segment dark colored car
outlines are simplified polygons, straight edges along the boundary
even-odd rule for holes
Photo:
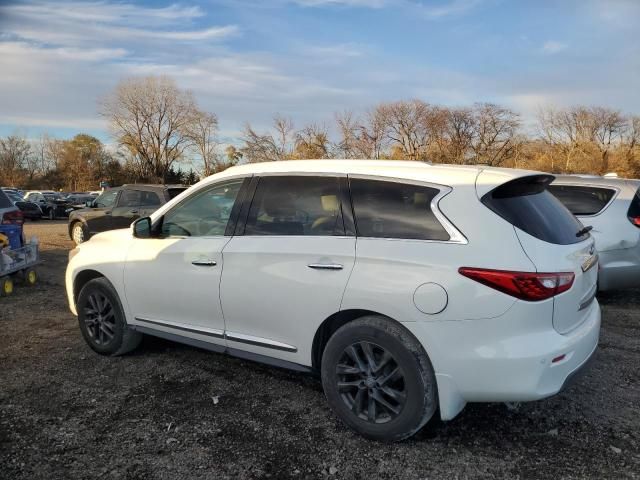
[[[87,202],[93,202],[97,197],[86,193],[82,193],[80,194],[71,194],[66,197],[65,200],[68,205],[66,210],[66,214],[70,215],[72,211],[83,209],[87,207]]]
[[[41,192],[39,191],[31,191],[26,193],[25,200],[35,203],[39,206],[42,211],[42,215],[52,220],[53,220],[59,217],[66,217],[67,215],[66,211],[68,204],[58,193],[50,191]]]
[[[14,205],[20,209],[25,219],[30,219],[34,221],[38,220],[42,217],[43,213],[38,204],[23,199],[23,197],[16,193],[9,191],[4,192]]]
[[[97,233],[110,230],[128,227],[137,218],[148,216],[158,208],[185,190],[188,187],[176,185],[151,185],[131,184],[107,190],[95,199],[87,201],[87,208],[72,211],[69,215],[68,229],[70,238],[77,244],[84,242]]]

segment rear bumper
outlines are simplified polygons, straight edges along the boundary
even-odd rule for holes
[[[499,318],[472,321],[438,322],[419,322],[405,324],[424,345],[433,363],[438,384],[441,415],[444,421],[455,417],[467,402],[513,402],[537,400],[551,396],[566,388],[593,356],[598,344],[601,318],[599,304],[594,300],[583,323],[569,333],[562,335],[553,330],[549,316],[544,330],[535,327],[528,331],[514,329],[513,325],[519,325],[531,319],[518,318],[518,308],[514,308]],[[553,361],[563,355],[562,359]]]

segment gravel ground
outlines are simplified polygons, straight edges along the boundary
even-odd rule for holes
[[[470,404],[455,420],[445,423],[434,420],[414,438],[399,444],[385,445],[366,440],[344,428],[328,410],[318,379],[147,337],[135,354],[117,358],[98,357],[84,343],[64,298],[63,274],[70,245],[64,222],[28,223],[27,236],[38,235],[42,248],[41,282],[34,288],[18,287],[12,297],[0,299],[0,479],[115,478],[119,479],[280,478],[448,478],[640,478],[640,291],[617,292],[600,298],[604,313],[600,347],[592,369],[564,393],[548,400],[525,404],[512,411],[502,404]]]

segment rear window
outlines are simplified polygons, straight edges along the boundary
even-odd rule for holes
[[[514,226],[539,239],[554,244],[566,245],[580,242],[589,237],[588,233],[578,234],[584,227],[582,223],[552,194],[546,189],[554,177],[546,175],[540,175],[521,178],[508,182],[485,195],[482,199],[482,203]]]
[[[451,238],[437,219],[431,209],[431,201],[440,191],[435,188],[387,181],[356,179],[351,179],[350,183],[353,205],[356,221],[357,236],[366,237],[429,240],[447,241]]]
[[[13,207],[13,205],[9,198],[6,195],[1,189],[0,191],[0,208],[4,208]]]
[[[556,185],[552,184],[547,189],[554,195],[575,215],[594,215],[600,213],[611,200],[615,194],[615,190],[607,188],[585,186],[567,185]]]

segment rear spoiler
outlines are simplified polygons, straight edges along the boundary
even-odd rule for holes
[[[524,195],[538,193],[547,188],[549,184],[555,180],[555,176],[550,174],[526,171],[522,170],[492,169],[484,169],[476,176],[476,192],[479,199],[483,198],[487,193],[496,190],[499,186],[503,196],[507,196]]]

